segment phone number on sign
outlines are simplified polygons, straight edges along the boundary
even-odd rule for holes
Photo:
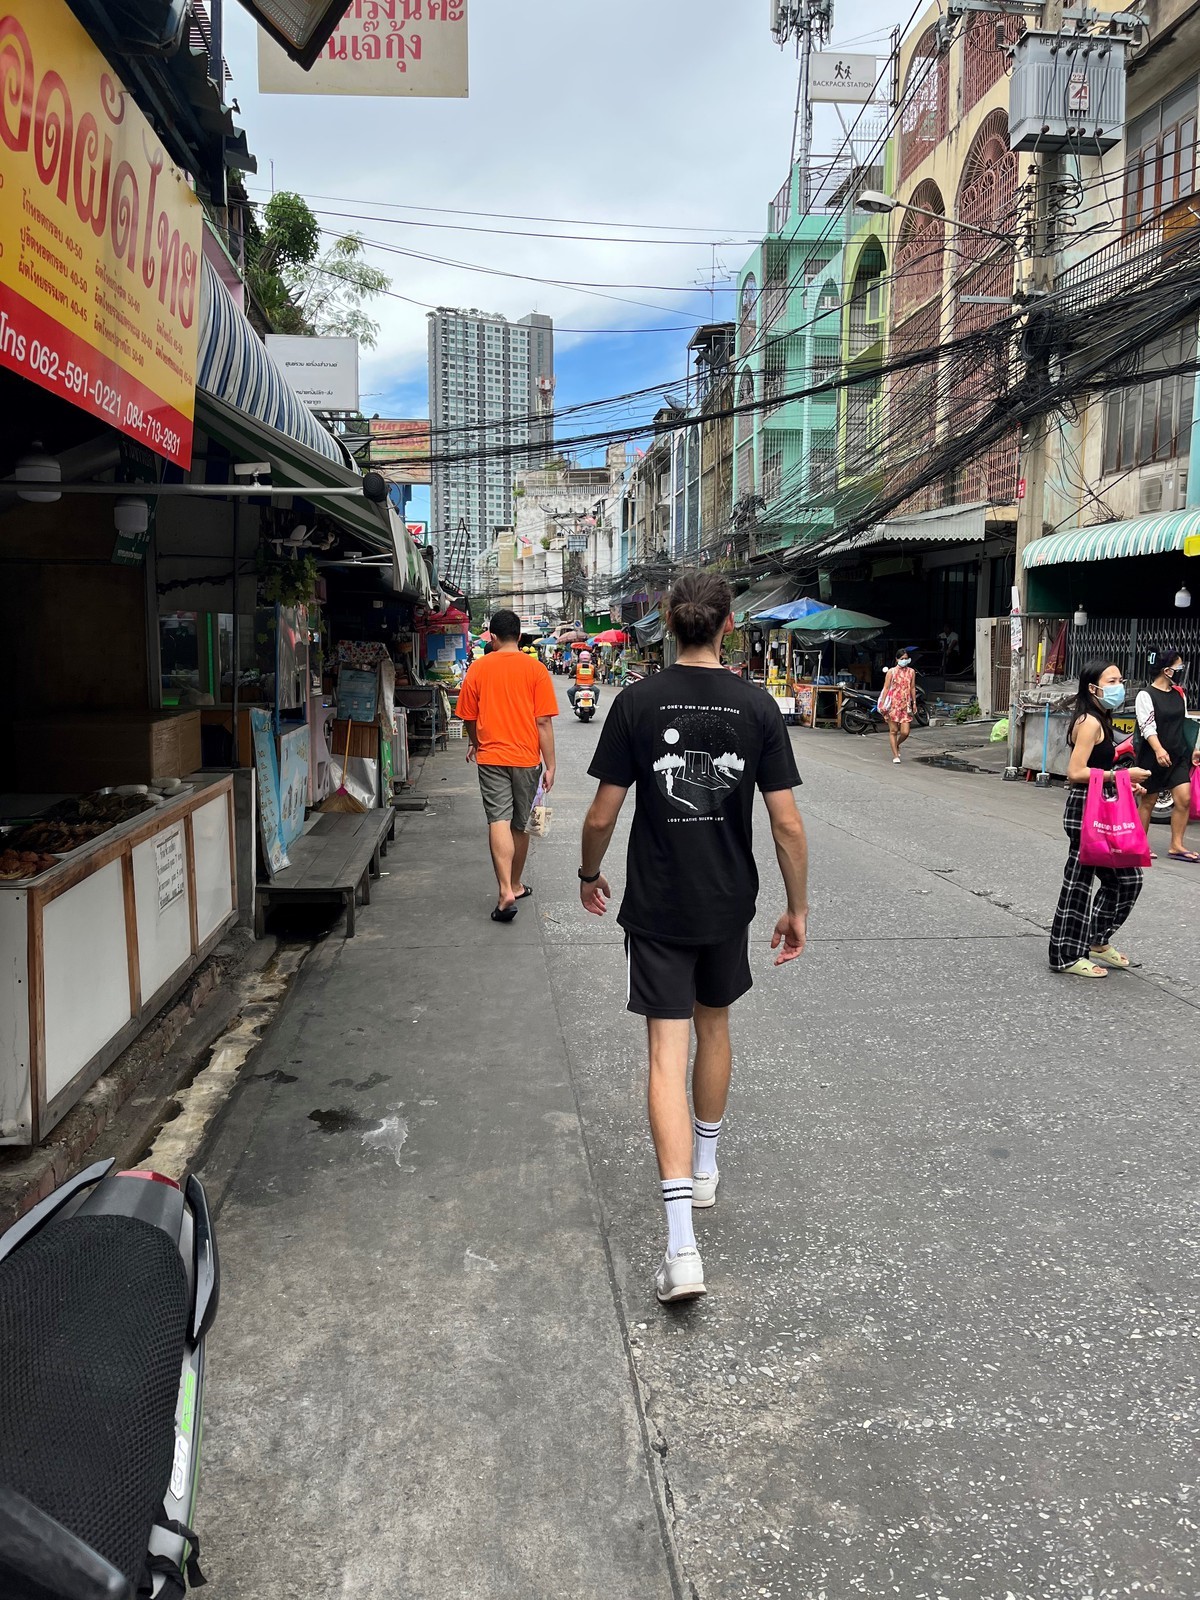
[[[124,431],[138,433],[155,449],[170,456],[178,456],[182,440],[178,432],[165,426],[151,413],[131,402],[125,402],[118,387],[93,374],[74,360],[65,359],[49,345],[37,339],[28,342],[26,362],[29,368],[50,383],[59,384],[68,395],[87,400],[100,414],[110,417],[115,425]]]

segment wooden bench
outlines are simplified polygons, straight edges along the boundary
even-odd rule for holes
[[[268,905],[287,902],[299,903],[338,899],[346,908],[346,937],[355,936],[356,902],[360,891],[363,905],[370,905],[370,880],[380,876],[380,860],[395,832],[395,813],[390,806],[361,813],[320,813],[314,825],[288,848],[289,866],[268,882],[257,885],[255,908],[255,937],[262,937]]]

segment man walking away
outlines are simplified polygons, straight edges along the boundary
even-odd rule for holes
[[[759,885],[752,847],[753,788],[757,785],[766,803],[788,905],[771,935],[777,966],[802,954],[807,932],[807,841],[791,789],[800,782],[788,735],[775,701],[765,692],[722,669],[721,640],[733,627],[730,588],[716,573],[687,572],[678,579],[668,599],[669,626],[680,648],[676,664],[623,690],[608,712],[589,771],[600,783],[584,824],[579,877],[584,908],[603,915],[611,892],[600,868],[628,788],[636,787],[635,809],[629,843],[625,893],[617,919],[625,931],[629,1010],[647,1018],[649,1050],[649,1113],[667,1216],[668,1242],[655,1290],[663,1303],[706,1293],[691,1213],[714,1205],[720,1176],[716,1157],[731,1075],[729,1006],[752,987],[747,941]],[[691,1024],[697,1037],[692,1082],[694,1117],[688,1112],[687,1081]]]
[[[521,621],[512,610],[500,610],[490,618],[491,652],[470,664],[458,697],[457,710],[469,740],[467,760],[476,762],[489,834],[489,845],[499,893],[491,920],[510,923],[517,915],[518,903],[532,892],[522,881],[529,843],[528,825],[539,779],[548,793],[555,778],[555,753],[552,719],[559,712],[551,677],[542,663],[519,649]]]

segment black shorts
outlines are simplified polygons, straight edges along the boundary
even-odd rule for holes
[[[710,945],[678,945],[631,933],[624,934],[628,973],[627,1010],[642,1016],[669,1019],[692,1019],[696,1003],[715,1009],[730,1006],[751,988],[753,982],[748,957],[748,927],[732,938]]]

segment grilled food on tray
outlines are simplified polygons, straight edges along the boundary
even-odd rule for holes
[[[0,880],[9,881],[34,877],[57,864],[56,858],[52,855],[28,851],[20,851],[9,848],[0,853]]]

